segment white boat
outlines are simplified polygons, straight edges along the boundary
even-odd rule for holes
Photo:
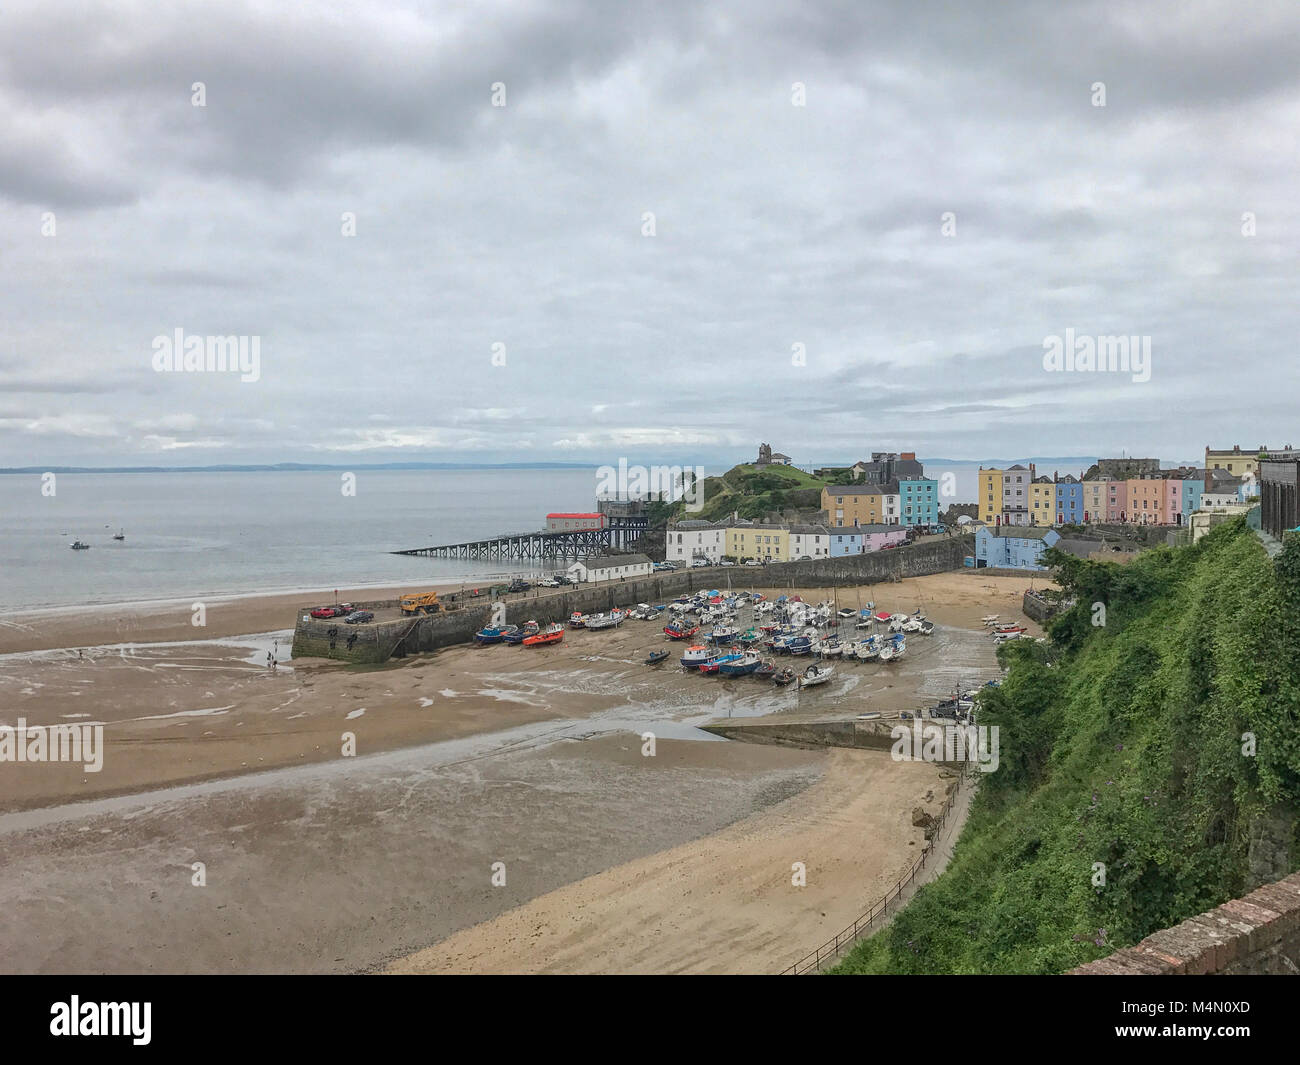
[[[859,642],[854,650],[854,655],[858,661],[870,661],[879,657],[880,649],[877,642],[874,637]]]
[[[913,617],[901,625],[901,632],[908,633],[920,632],[924,623],[924,619]]]
[[[834,670],[832,666],[815,664],[808,667],[800,678],[799,683],[800,688],[822,684],[830,680]]]
[[[926,620],[922,620],[920,623],[919,632],[923,635],[932,635],[935,627],[933,622]]]
[[[625,614],[615,609],[608,614],[589,615],[585,619],[585,628],[589,630],[600,630],[619,626],[625,618]]]
[[[987,627],[994,625],[998,622],[1000,615],[987,615],[982,617],[982,624]]]
[[[878,656],[879,661],[884,662],[892,660],[895,656],[896,651],[895,646],[892,642],[885,642],[879,647]]]

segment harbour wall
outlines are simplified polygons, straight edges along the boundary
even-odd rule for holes
[[[501,597],[507,624],[521,624],[531,619],[544,625],[568,619],[573,612],[595,613],[645,602],[660,603],[685,593],[722,586],[730,575],[733,585],[770,588],[857,586],[962,569],[964,557],[973,550],[973,537],[922,543],[868,554],[806,562],[774,563],[760,569],[746,567],[695,569],[664,572],[637,579],[573,586],[541,594],[533,592]],[[314,620],[304,608],[297,611],[292,653],[295,658],[319,657],[361,664],[379,664],[390,659],[468,642],[493,618],[493,603],[486,597],[474,605],[457,604],[459,609],[350,627],[338,619]],[[397,599],[353,604],[375,611],[396,609]]]

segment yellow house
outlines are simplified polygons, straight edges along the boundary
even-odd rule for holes
[[[752,559],[777,562],[789,560],[789,529],[784,525],[731,525],[725,529],[725,554],[737,559]]]
[[[1031,525],[1054,525],[1056,516],[1056,493],[1054,481],[1044,476],[1036,479],[1030,486],[1030,503],[1029,520]]]
[[[825,486],[822,495],[822,508],[828,515],[828,526],[832,528],[851,528],[855,523],[860,525],[897,523],[897,513],[889,515],[886,505],[888,485],[867,485],[855,486]]]
[[[1003,495],[1003,470],[996,468],[981,468],[979,474],[978,510],[979,520],[990,526],[996,524],[1002,513]]]
[[[1237,477],[1241,477],[1245,474],[1250,474],[1252,480],[1257,478],[1259,452],[1267,449],[1262,446],[1258,449],[1244,451],[1235,444],[1231,450],[1215,450],[1208,447],[1205,450],[1205,469],[1223,469]]]

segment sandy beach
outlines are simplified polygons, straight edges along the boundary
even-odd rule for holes
[[[642,664],[648,649],[669,645],[655,624],[629,621],[617,630],[569,633],[561,645],[538,649],[462,646],[369,668],[319,660],[284,661],[291,619],[304,596],[233,599],[197,631],[167,603],[133,608],[129,631],[156,633],[159,640],[105,641],[128,616],[120,611],[53,612],[23,620],[22,638],[46,648],[0,655],[0,725],[104,724],[103,771],[68,764],[0,765],[0,904],[18,917],[20,965],[27,971],[354,971],[391,965],[395,971],[775,971],[851,921],[909,859],[919,837],[908,816],[936,787],[934,767],[901,765],[865,752],[774,749],[710,738],[696,726],[725,717],[841,717],[914,708],[998,674],[982,615],[1017,617],[1027,579],[966,573],[912,579],[863,592],[890,609],[922,609],[939,624],[934,637],[911,639],[903,662],[843,665],[831,683],[800,694],[748,678],[720,679]],[[49,938],[49,929],[109,918],[113,932]],[[205,892],[188,891],[191,861],[222,870]],[[788,894],[790,862],[808,861],[809,886]],[[506,887],[492,887],[487,870],[498,859],[510,870]],[[190,929],[196,938],[183,963],[168,952]],[[640,736],[657,736],[657,756],[642,757]],[[642,929],[638,914],[656,914],[658,934]],[[805,599],[830,598],[830,590],[801,589]],[[264,663],[273,647],[282,659],[274,673]]]

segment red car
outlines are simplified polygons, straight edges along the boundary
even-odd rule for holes
[[[328,619],[336,617],[345,616],[353,610],[352,604],[343,604],[341,605],[319,607],[311,610],[310,614],[313,618],[322,619]]]

